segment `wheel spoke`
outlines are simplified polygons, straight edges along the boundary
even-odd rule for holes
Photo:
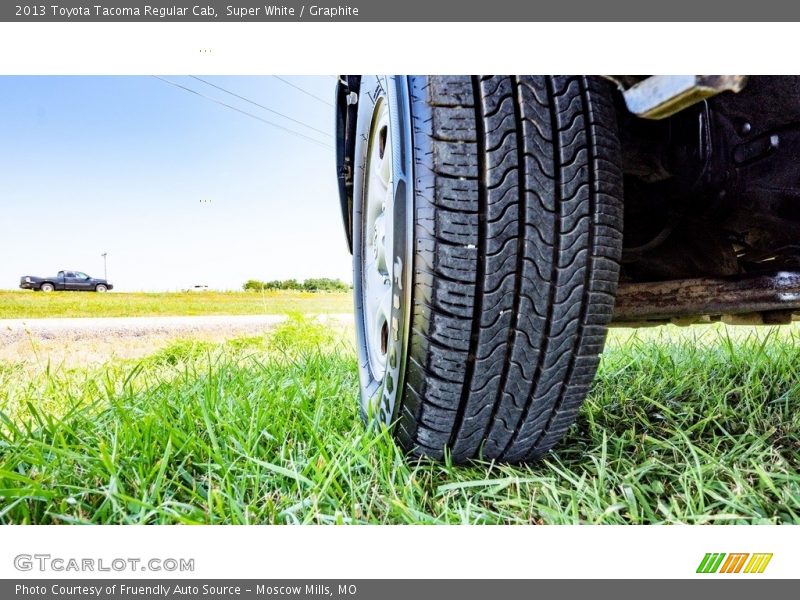
[[[379,271],[379,269],[372,267],[367,274],[367,279],[366,283],[368,288],[368,296],[374,312],[377,307],[382,291],[383,286],[386,279]]]
[[[384,208],[383,223],[384,227],[383,236],[383,253],[387,276],[391,279],[393,274],[394,250],[394,194],[393,185],[389,185],[386,192],[384,203]]]
[[[383,178],[380,167],[376,167],[370,170],[370,175],[368,185],[368,194],[374,194],[376,199],[386,194],[389,186],[389,182]],[[374,210],[380,210],[383,203],[373,202],[371,208]]]
[[[388,144],[385,149],[384,154],[379,165],[379,171],[382,181],[388,186],[391,180],[392,164],[392,153],[391,148]]]
[[[391,313],[393,292],[390,284],[386,283],[384,292],[380,301],[380,312],[384,319],[387,323],[391,324]]]

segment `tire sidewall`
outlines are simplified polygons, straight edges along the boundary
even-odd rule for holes
[[[52,284],[49,284],[45,283],[47,284],[42,284],[40,287],[40,291],[47,293],[53,292],[55,288]]]
[[[403,376],[408,345],[411,299],[412,271],[411,267],[413,200],[412,150],[407,82],[404,77],[364,76],[361,81],[354,159],[353,218],[354,229],[353,246],[355,324],[360,386],[360,411],[363,419],[390,425],[396,418],[400,404],[398,397],[403,387]],[[385,373],[383,377],[376,377],[371,368],[366,337],[363,281],[361,268],[366,235],[362,221],[364,207],[370,132],[376,106],[379,101],[388,101],[393,155],[394,232],[392,290],[393,297]]]

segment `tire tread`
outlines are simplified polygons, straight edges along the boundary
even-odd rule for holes
[[[606,82],[592,77],[541,76],[410,77],[415,177],[415,247],[412,331],[397,437],[410,452],[440,458],[449,453],[456,463],[479,457],[515,462],[537,459],[554,446],[572,423],[594,377],[613,308],[622,242],[621,173],[613,102]]]

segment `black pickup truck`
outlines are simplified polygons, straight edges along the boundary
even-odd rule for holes
[[[113,289],[113,285],[104,279],[94,278],[80,271],[61,270],[53,277],[23,276],[20,280],[20,288],[43,292],[62,291],[87,291],[104,292]]]

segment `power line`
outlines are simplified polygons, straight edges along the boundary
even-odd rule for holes
[[[279,76],[273,75],[271,76],[280,81],[321,102],[329,106],[333,107],[333,103],[320,97],[289,81]]]
[[[317,128],[297,119],[291,117],[238,94],[204,79],[196,76],[190,76],[190,77],[207,85],[222,91],[251,104],[281,117],[295,123],[308,128],[314,131],[331,138],[334,136],[330,133]]]
[[[159,76],[152,76],[157,79],[193,94],[211,101],[215,103],[277,128],[287,133],[301,138],[327,149],[332,149],[331,145],[327,144],[322,141],[278,124],[226,103],[210,96],[205,95],[200,92]]]
[[[332,146],[322,141],[278,124],[248,112],[187,87],[159,76],[154,75],[153,77],[173,86],[210,101],[245,115],[281,130],[285,132],[308,141],[328,150],[333,150]]]

